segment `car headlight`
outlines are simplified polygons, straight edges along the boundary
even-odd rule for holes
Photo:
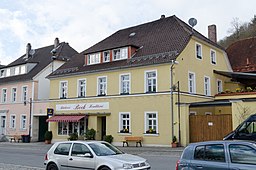
[[[133,165],[128,163],[124,163],[126,164],[123,164],[123,168],[126,169],[132,169],[133,167]]]

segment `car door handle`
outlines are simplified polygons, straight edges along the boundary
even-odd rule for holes
[[[68,159],[71,161],[74,159],[70,158]]]
[[[202,169],[204,167],[201,165],[196,165],[196,168]]]
[[[185,163],[180,163],[178,164],[182,167],[185,167],[189,165]]]

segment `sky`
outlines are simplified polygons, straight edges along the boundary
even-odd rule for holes
[[[6,65],[10,63],[25,54],[27,42],[32,44],[32,50],[53,44],[56,37],[62,42],[66,42],[77,51],[81,52],[107,37],[119,30],[160,19],[160,15],[170,16],[175,15],[182,20],[187,23],[190,18],[197,18],[197,24],[194,28],[202,34],[208,37],[208,25],[216,24],[217,28],[217,40],[222,39],[230,34],[231,23],[236,17],[240,23],[250,22],[256,13],[255,7],[256,5],[256,0],[248,0],[244,1],[238,0],[35,0],[0,0],[0,61],[2,65]]]

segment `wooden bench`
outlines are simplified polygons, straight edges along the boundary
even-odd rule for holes
[[[138,136],[126,136],[123,141],[123,148],[124,146],[125,142],[128,148],[129,146],[128,142],[136,142],[136,148],[138,144],[139,143],[142,148],[142,142],[143,138]]]
[[[11,143],[12,142],[18,142],[19,144],[19,141],[22,141],[22,137],[19,135],[13,135],[9,137]]]

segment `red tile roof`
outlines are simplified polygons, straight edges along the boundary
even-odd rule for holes
[[[256,38],[254,37],[252,38],[250,38],[238,41],[232,44],[226,49],[233,71],[238,72],[255,72],[256,70]]]

